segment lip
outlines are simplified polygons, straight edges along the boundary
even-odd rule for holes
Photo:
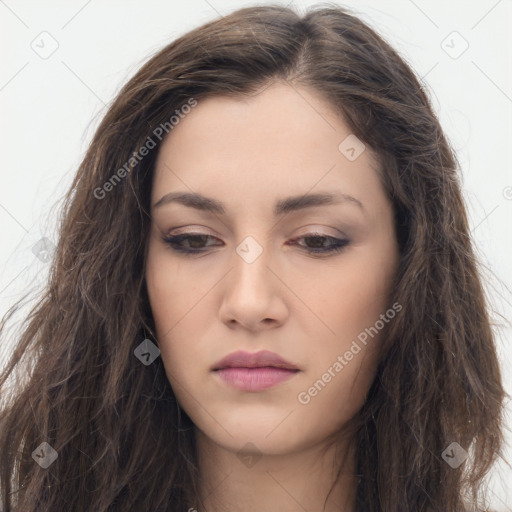
[[[247,391],[259,391],[270,388],[291,378],[300,371],[298,367],[287,361],[277,354],[269,351],[261,351],[256,353],[252,353],[241,351],[237,351],[230,354],[221,360],[212,367],[212,371],[225,383],[240,390]]]
[[[255,353],[251,353],[243,351],[237,351],[230,354],[222,359],[213,366],[211,370],[216,371],[228,368],[257,368],[268,367],[285,369],[290,370],[300,370],[294,365],[287,361],[277,354],[267,350],[263,350]]]
[[[282,368],[270,367],[256,367],[252,368],[240,367],[228,367],[222,369],[216,370],[215,373],[222,381],[231,386],[243,391],[261,391],[272,387],[291,378],[300,371]]]

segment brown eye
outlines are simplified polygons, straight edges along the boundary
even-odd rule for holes
[[[296,244],[305,249],[307,252],[314,253],[326,254],[334,252],[340,252],[349,244],[349,240],[336,238],[318,233],[310,233],[297,238],[291,242],[295,242],[298,240],[310,240],[304,244]]]
[[[215,238],[209,235],[194,233],[187,233],[171,236],[167,236],[163,237],[163,241],[169,245],[175,251],[187,254],[192,254],[206,251],[205,250],[208,246],[205,245],[208,240]]]

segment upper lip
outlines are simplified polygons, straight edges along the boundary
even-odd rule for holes
[[[296,366],[285,360],[277,354],[270,351],[265,350],[255,353],[251,353],[243,351],[237,351],[230,354],[219,361],[212,367],[213,371],[225,368],[234,367],[256,368],[257,367],[273,367],[294,370],[299,370]]]

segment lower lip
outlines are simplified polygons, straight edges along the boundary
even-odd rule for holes
[[[259,367],[255,368],[235,367],[230,368],[226,368],[215,371],[224,382],[238,389],[246,391],[259,391],[270,388],[293,377],[299,371],[287,369],[271,367]]]

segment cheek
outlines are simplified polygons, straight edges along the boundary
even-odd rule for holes
[[[174,269],[170,267],[165,260],[165,256],[160,251],[153,249],[151,244],[148,253],[146,268],[146,281],[149,300],[152,313],[157,331],[157,336],[160,337],[165,330],[169,330],[172,326],[172,321],[178,313],[176,309],[178,303],[172,300],[172,290],[176,290],[176,284],[177,276]]]
[[[398,256],[393,246],[383,249],[381,245],[380,250],[362,250],[345,259],[343,267],[329,273],[329,285],[322,294],[318,294],[318,310],[322,319],[329,327],[333,334],[322,339],[322,350],[312,354],[311,365],[311,388],[303,389],[310,398],[312,408],[325,409],[333,407],[333,417],[348,419],[361,407],[374,376],[380,342],[385,332],[386,325],[393,321],[391,315],[387,316],[390,306],[389,299],[397,264]]]
[[[146,271],[146,279],[148,295],[152,314],[154,320],[158,345],[167,371],[169,361],[176,361],[180,359],[170,355],[171,345],[168,340],[175,336],[175,332],[179,329],[180,319],[184,318],[189,300],[193,300],[193,292],[189,294],[181,281],[177,263],[171,265],[163,250],[150,244],[148,252]],[[188,345],[181,344],[183,348]]]
[[[336,271],[329,270],[328,284],[319,298],[319,309],[322,313],[322,317],[335,333],[335,338],[346,340],[357,336],[360,332],[374,324],[381,314],[385,313],[389,306],[389,300],[396,267],[396,256],[392,253],[384,253],[377,251],[361,251],[352,253]]]
[[[335,358],[318,373],[317,377],[306,385],[310,386],[301,390],[298,399],[298,412],[302,419],[302,429],[317,432],[323,437],[330,435],[356,415],[363,405],[374,376],[374,369],[375,355],[367,348],[363,347],[359,353],[354,355],[352,360],[345,365],[338,363],[344,369],[336,371]]]
[[[352,418],[363,405],[375,374],[380,342],[383,333],[381,317],[389,308],[387,293],[388,289],[386,279],[376,288],[376,275],[363,266],[364,271],[348,273],[331,284],[323,300],[322,310],[322,318],[335,334],[331,336],[325,336],[321,341],[321,349],[310,353],[310,367],[297,399],[304,412],[303,417],[310,429],[318,429],[327,434],[333,431]]]
[[[208,283],[199,283],[191,277],[178,258],[171,258],[165,247],[159,247],[156,241],[149,244],[146,268],[146,280],[149,299],[151,308],[157,329],[161,336],[167,337],[167,333],[177,325],[199,302],[208,287]]]
[[[209,307],[207,293],[215,283],[205,279],[198,282],[182,266],[181,262],[176,258],[170,258],[166,249],[149,245],[146,268],[146,279],[149,301],[156,329],[157,342],[167,376],[179,399],[180,385],[187,385],[188,380],[193,378],[199,361],[204,357],[212,316],[204,309]]]

